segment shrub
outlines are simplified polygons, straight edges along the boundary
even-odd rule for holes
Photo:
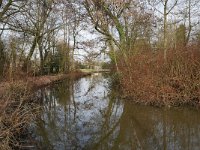
[[[163,60],[163,53],[161,52],[154,53],[150,52],[141,53],[131,57],[129,57],[129,61],[128,66],[124,67],[124,63],[120,62],[120,69],[122,74],[121,83],[123,85],[124,95],[129,98],[135,101],[135,102],[153,105],[165,105],[172,106],[170,105],[190,104],[194,105],[199,104],[200,100],[200,52],[197,47],[190,46],[190,47],[184,49],[178,50],[172,50],[168,51],[168,56],[166,61]]]
[[[30,123],[37,114],[38,106],[36,102],[30,102],[30,90],[27,86],[27,85],[22,82],[16,82],[12,84],[11,84],[9,88],[2,98],[0,100],[0,149],[11,149],[15,148],[19,149],[21,145],[20,139],[21,135],[25,135],[27,132],[27,128],[30,124]]]

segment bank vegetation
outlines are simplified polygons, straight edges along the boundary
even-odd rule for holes
[[[197,9],[200,1],[182,0],[166,0],[162,1],[156,0],[149,0],[148,2],[134,1],[129,0],[125,1],[120,0],[116,1],[103,0],[98,2],[93,0],[88,0],[84,3],[89,16],[97,31],[106,39],[109,50],[109,55],[118,75],[124,94],[124,98],[140,103],[157,106],[175,106],[185,104],[189,104],[199,106],[200,100],[199,72],[200,72],[199,60],[200,56],[200,35],[199,17],[200,11]]]
[[[29,0],[0,0],[0,108],[0,141],[1,149],[8,149],[14,147],[20,147],[18,138],[19,133],[23,133],[27,124],[34,118],[38,109],[37,103],[30,98],[34,88],[49,84],[69,76],[67,74],[79,74],[78,69],[86,69],[100,66],[95,66],[96,59],[104,57],[111,62],[102,65],[114,70],[118,77],[118,83],[122,85],[123,95],[124,98],[140,103],[159,106],[175,106],[185,104],[190,104],[195,106],[199,106],[200,100],[200,87],[199,83],[200,71],[200,28],[199,19],[200,13],[199,9],[200,4],[199,0],[150,0],[146,1],[134,0]],[[86,61],[86,65],[83,65],[82,61]]]

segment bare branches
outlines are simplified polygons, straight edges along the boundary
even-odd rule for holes
[[[13,2],[13,0],[8,0],[4,7],[3,7],[1,12],[0,13],[0,22],[4,16],[9,9],[10,5],[11,6]],[[0,4],[1,4],[2,7],[2,0]]]
[[[167,16],[170,12],[171,14],[171,12],[177,4],[178,2],[178,0],[176,0],[169,10],[168,9]],[[164,6],[167,5],[167,1],[169,0],[166,0],[166,2]]]
[[[6,0],[1,0],[0,3],[0,9],[1,7],[0,16],[0,22],[2,22],[2,21],[7,19],[13,15],[20,12],[22,8],[26,5],[27,1],[14,0],[10,0],[4,1]]]

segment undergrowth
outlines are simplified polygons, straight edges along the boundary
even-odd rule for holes
[[[198,47],[191,47],[179,50],[169,50],[167,60],[163,60],[163,52],[147,52],[138,54],[134,56],[128,58],[128,66],[121,62],[120,65],[120,71],[122,74],[121,83],[123,87],[124,96],[138,103],[144,103],[144,104],[161,106],[163,105],[172,106],[186,104],[190,104],[196,106],[200,104],[200,52]]]
[[[30,124],[30,123],[36,116],[39,109],[39,105],[35,102],[33,98],[31,98],[30,89],[24,82],[14,82],[14,83],[10,85],[9,89],[7,91],[0,100],[0,149],[5,150],[9,150],[14,148],[16,149],[20,149],[22,145],[22,141],[21,140],[22,136],[27,134],[27,128]]]

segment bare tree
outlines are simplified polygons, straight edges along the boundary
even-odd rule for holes
[[[85,8],[96,30],[104,36],[104,39],[110,44],[108,44],[114,55],[116,57],[116,51],[114,50],[116,47],[120,50],[120,54],[124,59],[126,64],[128,65],[128,57],[134,49],[135,44],[134,46],[135,41],[139,38],[139,36],[143,34],[147,28],[146,28],[145,24],[149,24],[151,16],[151,14],[146,12],[144,4],[138,1],[126,0],[116,0],[118,1],[106,0],[99,1],[93,0],[85,0],[84,3]],[[117,62],[115,58],[113,59]]]
[[[39,1],[41,0],[36,0],[34,1],[28,1],[26,4],[19,13],[20,14],[13,15],[11,19],[10,17],[8,24],[7,22],[8,29],[12,30],[13,32],[22,33],[25,35],[23,36],[29,36],[32,40],[30,48],[26,60],[25,59],[23,70],[27,72],[29,65],[28,65],[32,57],[34,52],[37,47],[38,46],[40,57],[40,63],[41,71],[43,70],[44,62],[46,56],[45,56],[46,48],[45,50],[44,46],[46,43],[47,38],[52,32],[58,28],[54,22],[50,18],[51,15],[56,4],[54,0],[49,1],[45,0]],[[47,24],[54,23],[54,26],[50,25]]]
[[[164,49],[164,58],[166,61],[167,57],[167,35],[168,29],[167,31],[168,21],[168,16],[172,11],[178,3],[178,0],[176,0],[172,2],[171,0],[149,0],[149,4],[158,12],[163,15],[163,37],[164,45],[163,43]],[[156,7],[160,6],[161,5],[163,6],[163,10],[161,10],[158,8]]]
[[[198,19],[196,18],[198,18],[200,14],[199,13],[198,8],[200,5],[200,1],[198,0],[185,0],[186,6],[184,10],[183,16],[184,18],[184,24],[188,25],[187,26],[187,30],[186,43],[185,42],[186,46],[189,42],[191,37],[192,29],[200,23]]]

